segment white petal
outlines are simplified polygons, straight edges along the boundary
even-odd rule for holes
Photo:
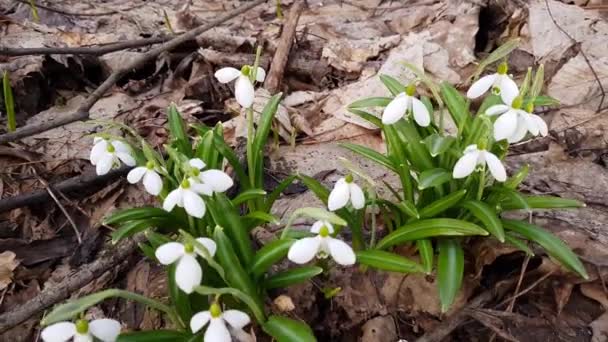
[[[115,342],[121,330],[121,325],[118,321],[111,319],[97,319],[89,323],[89,330],[92,335],[100,340],[104,342]]]
[[[163,187],[163,182],[161,177],[155,172],[149,169],[143,177],[143,183],[146,190],[150,194],[155,196],[159,195]]]
[[[107,153],[107,141],[102,139],[97,141],[91,150],[90,156],[90,160],[92,164],[92,165],[96,165],[101,158]],[[97,139],[99,138],[94,138]]]
[[[321,237],[317,236],[318,237],[311,237],[303,238],[295,242],[290,248],[288,252],[288,259],[295,263],[300,264],[304,264],[312,260],[318,252],[321,242]]]
[[[223,312],[222,317],[229,325],[235,329],[241,329],[250,323],[250,319],[247,314],[241,311],[237,310],[227,310]]]
[[[490,172],[495,179],[500,182],[504,182],[507,178],[506,172],[504,167],[499,159],[493,154],[491,152],[483,151],[485,160]]]
[[[175,275],[175,280],[178,287],[188,294],[192,293],[195,287],[200,285],[202,278],[202,270],[199,264],[196,260],[194,256],[190,254],[184,254],[180,259],[177,264]]]
[[[184,255],[184,247],[181,243],[175,242],[168,242],[158,247],[155,252],[155,255],[159,262],[164,265],[168,265],[173,263],[177,260]]]
[[[494,105],[488,108],[485,113],[490,116],[504,113],[510,109],[511,109],[511,107],[503,104],[497,104],[499,105]]]
[[[250,80],[246,76],[240,75],[235,84],[235,96],[237,101],[241,106],[245,108],[249,108],[252,106],[254,99],[254,88]]]
[[[350,198],[352,206],[356,209],[360,209],[364,207],[365,205],[365,198],[364,194],[362,190],[358,185],[354,183],[350,183],[349,186],[350,194]]]
[[[465,153],[457,162],[454,167],[453,174],[453,178],[457,179],[466,177],[474,171],[477,164],[477,160],[480,152],[478,151],[473,152]]]
[[[327,237],[327,244],[330,254],[335,261],[339,264],[347,266],[355,264],[356,258],[355,254],[350,246],[343,241],[335,238]]]
[[[176,205],[180,207],[183,207],[183,189],[179,188],[170,192],[168,196],[165,199],[163,203],[163,209],[169,212],[171,212]]]
[[[501,98],[505,104],[510,106],[515,98],[519,95],[519,91],[516,83],[507,75],[502,75],[499,85]]]
[[[515,131],[517,127],[518,117],[517,113],[513,110],[510,110],[498,117],[498,118],[494,123],[494,137],[496,141],[499,141],[507,138],[512,135]]]
[[[95,138],[94,136],[94,144],[98,144],[96,143],[106,140],[101,137],[96,136]]]
[[[195,192],[191,190],[187,189],[183,191],[183,198],[184,208],[189,215],[197,218],[201,218],[205,215],[206,208],[205,204],[202,198]]]
[[[125,165],[130,166],[134,166],[136,165],[136,161],[135,160],[131,155],[131,154],[123,152],[118,152],[118,150],[115,154]]]
[[[74,335],[73,342],[94,342],[92,337],[91,334],[87,333],[88,334],[81,334],[77,333]]]
[[[343,177],[337,181],[328,198],[328,208],[330,211],[334,211],[346,206],[350,197],[350,189]]]
[[[537,136],[539,133],[539,128],[536,121],[529,113],[522,111],[520,113],[520,120],[524,119],[523,120],[523,121],[527,129],[532,135]]]
[[[536,120],[537,127],[539,128],[539,132],[542,137],[543,135],[543,137],[548,135],[548,127],[546,123],[540,116],[533,114],[531,114],[531,115],[535,122]]]
[[[200,173],[199,178],[206,184],[210,186],[216,192],[224,192],[234,185],[233,181],[229,175],[222,171],[214,169],[211,169]]]
[[[207,184],[200,183],[192,181],[190,181],[191,186],[190,189],[195,192],[199,194],[204,194],[202,195],[210,196],[213,194],[213,190],[211,186]]]
[[[464,149],[463,154],[468,154],[466,153],[477,151],[478,149],[477,145],[476,144],[473,144],[469,145]]]
[[[118,140],[115,140],[111,142],[111,143],[115,149],[116,152],[121,152],[129,154],[131,153],[131,149],[129,145],[123,142]]]
[[[200,170],[206,167],[206,165],[201,159],[197,158],[194,158],[189,160],[189,165],[196,168]]]
[[[428,126],[430,123],[430,116],[427,108],[424,104],[424,103],[417,99],[412,97],[411,100],[412,101],[413,113],[414,119],[419,126],[424,127]]]
[[[96,171],[97,175],[104,175],[108,173],[111,169],[113,165],[114,161],[114,158],[112,154],[107,153],[99,159],[96,166]]]
[[[318,234],[319,233],[322,226],[326,226],[327,227],[330,234],[332,234],[334,233],[334,229],[332,224],[330,222],[322,220],[318,220],[320,221],[316,221],[311,227],[310,232],[316,234]]]
[[[212,239],[203,237],[201,238],[197,238],[196,241],[200,243],[206,248],[208,253],[213,257],[215,254],[217,249],[217,245],[216,244]],[[203,254],[197,251],[198,254],[202,255]]]
[[[518,120],[517,127],[515,131],[511,136],[506,139],[510,143],[516,143],[522,140],[526,135],[528,131],[528,126],[525,120],[525,118],[519,116]]]
[[[133,169],[128,173],[127,178],[128,182],[132,184],[134,184],[140,181],[145,174],[148,169],[145,167],[140,166]]]
[[[263,68],[259,67],[258,67],[256,75],[256,81],[259,82],[263,82],[265,80],[266,74],[265,70]]]
[[[471,99],[475,99],[482,95],[486,92],[491,88],[495,81],[497,76],[496,74],[491,74],[493,75],[488,75],[481,78],[472,84],[467,93],[467,97]]]
[[[221,83],[227,83],[232,81],[241,75],[241,73],[238,69],[230,67],[226,67],[216,71],[214,75],[217,80]]]
[[[232,339],[223,319],[219,318],[212,318],[210,323],[204,335],[204,341],[213,342],[231,342]]]
[[[41,336],[42,340],[46,342],[64,342],[73,337],[76,333],[76,328],[74,323],[68,322],[60,322],[51,325],[43,329]]]
[[[382,115],[382,124],[393,124],[400,120],[405,114],[409,101],[409,96],[405,96],[400,94],[402,96],[396,96],[385,108]]]
[[[197,332],[201,329],[208,323],[211,318],[210,312],[208,311],[202,311],[192,316],[190,323],[190,327],[193,334]]]

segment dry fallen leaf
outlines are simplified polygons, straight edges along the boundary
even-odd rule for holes
[[[0,290],[4,290],[7,286],[11,284],[12,280],[13,272],[18,265],[19,265],[19,261],[15,259],[17,255],[11,251],[6,251],[0,254]]]
[[[280,312],[287,312],[291,311],[295,309],[295,306],[292,300],[289,296],[285,295],[280,295],[274,299],[273,302],[276,306]]]

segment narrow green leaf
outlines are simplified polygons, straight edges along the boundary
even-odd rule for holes
[[[168,113],[168,120],[170,133],[174,143],[178,151],[190,157],[192,154],[192,147],[189,140],[188,136],[186,132],[186,126],[184,121],[175,104],[173,103],[169,106]]]
[[[535,107],[544,106],[556,106],[560,104],[559,100],[556,99],[550,96],[539,96],[535,97],[533,103]]]
[[[263,330],[279,342],[313,342],[317,341],[310,327],[303,322],[280,316],[273,315],[269,317],[268,321],[262,325]]]
[[[296,175],[292,175],[282,180],[267,197],[266,199],[265,206],[265,210],[266,212],[270,212],[272,207],[275,202],[286,188],[291,185],[296,178]]]
[[[278,106],[282,96],[282,93],[278,93],[271,97],[262,111],[254,139],[252,151],[262,151],[267,141],[273,119],[278,108]]]
[[[207,206],[216,224],[222,227],[233,243],[240,261],[245,265],[252,260],[254,253],[248,231],[243,224],[244,223],[237,210],[223,193],[215,193],[213,197],[215,201],[207,201]]]
[[[502,221],[505,229],[513,231],[530,240],[535,242],[545,249],[548,254],[568,269],[577,273],[587,280],[589,277],[583,265],[577,256],[564,242],[554,235],[547,231],[535,225],[520,221],[503,219]]]
[[[526,179],[529,172],[529,165],[524,165],[521,169],[512,176],[507,179],[503,184],[504,187],[516,190],[518,186]]]
[[[369,122],[379,128],[383,128],[383,125],[380,118],[377,116],[365,111],[357,109],[350,108],[346,109],[353,114],[354,114]]]
[[[499,198],[498,206],[497,207],[499,211],[519,209],[530,210],[530,207],[523,195],[521,195],[518,191],[511,189],[503,187],[497,187],[493,188],[494,192],[498,194]]]
[[[402,256],[389,252],[378,250],[366,250],[356,252],[357,262],[360,264],[366,265],[380,270],[403,273],[419,273],[424,272],[423,267],[419,264]]]
[[[4,70],[3,77],[3,92],[5,108],[7,116],[7,131],[11,132],[16,130],[16,115],[14,105],[14,100],[8,72]]]
[[[502,59],[507,57],[511,52],[517,48],[521,40],[520,38],[516,38],[510,40],[506,42],[496,49],[480,62],[475,72],[471,77],[471,78],[475,79],[490,65]]]
[[[256,298],[251,296],[246,293],[235,288],[214,288],[206,286],[200,286],[194,287],[194,291],[202,295],[230,295],[242,302],[246,304],[249,308],[258,322],[260,323],[265,321],[265,315],[263,310],[263,306],[260,306]]]
[[[462,128],[466,130],[466,122],[469,116],[468,114],[467,103],[466,101],[456,88],[455,88],[450,84],[446,82],[442,82],[440,86],[441,92],[442,95],[449,112],[453,119],[459,129]],[[462,135],[463,131],[458,133]]]
[[[433,187],[439,186],[452,179],[452,173],[444,169],[438,168],[426,170],[419,175],[418,188],[422,190]]]
[[[456,140],[456,138],[449,136],[442,136],[436,133],[426,137],[423,141],[429,152],[432,157],[435,157],[443,153],[449,149],[453,144]]]
[[[531,257],[535,255],[534,253],[528,245],[527,243],[519,239],[518,237],[514,236],[513,232],[506,232],[505,235],[505,242],[519,249],[524,252]]]
[[[464,271],[464,253],[459,241],[452,239],[440,239],[439,242],[438,273],[438,282],[441,305],[441,312],[447,312],[457,295],[461,287]]]
[[[425,219],[406,224],[384,237],[377,245],[376,249],[385,249],[392,246],[409,241],[439,236],[457,236],[488,235],[488,232],[479,226],[469,222],[450,218],[435,218],[431,219]]]
[[[295,241],[294,239],[278,239],[267,244],[257,251],[250,267],[250,273],[257,277],[259,277],[265,273],[270,267],[282,259],[286,256],[291,246]]]
[[[232,204],[235,206],[237,206],[249,200],[250,200],[265,196],[267,194],[265,190],[259,189],[249,189],[240,193],[238,196],[231,200]]]
[[[538,209],[578,208],[585,207],[584,203],[577,200],[551,196],[522,195],[529,208]],[[516,201],[511,198],[509,198],[501,202],[501,207],[505,210],[528,209],[522,206],[521,201]]]
[[[397,94],[402,93],[405,91],[405,87],[401,82],[390,76],[389,75],[381,74],[379,77],[382,82],[387,88],[391,93],[394,96],[399,95]]]
[[[371,97],[369,98],[362,99],[354,102],[349,105],[348,108],[355,109],[355,108],[378,107],[386,107],[393,99],[389,97]]]
[[[392,160],[380,153],[370,148],[363,146],[355,144],[349,143],[341,143],[340,146],[345,148],[370,160],[378,164],[383,166],[392,171],[397,172],[397,170],[394,166]]]
[[[300,181],[310,190],[327,206],[327,200],[329,196],[330,190],[323,185],[318,181],[312,177],[301,174],[296,175]]]
[[[426,274],[430,274],[432,270],[433,266],[434,252],[433,246],[431,240],[427,239],[422,239],[415,242],[422,262],[423,270]]]
[[[214,146],[218,151],[230,164],[234,170],[238,178],[240,184],[246,189],[251,187],[249,179],[245,170],[243,166],[234,152],[226,143],[222,137],[215,135],[214,138]]]
[[[249,221],[255,221],[260,222],[271,223],[275,224],[279,222],[279,219],[275,216],[271,214],[265,212],[259,211],[253,211],[244,216],[243,217],[244,220]]]
[[[151,330],[149,331],[143,331],[124,333],[118,336],[116,342],[185,342],[189,340],[193,335],[189,333],[185,332],[170,330]]]
[[[505,242],[505,236],[503,228],[495,210],[485,203],[475,200],[468,200],[463,203],[462,207],[468,210],[478,219],[482,222],[487,231],[493,235],[501,242]]]
[[[129,221],[119,226],[111,235],[112,239],[112,243],[114,244],[123,239],[132,236],[149,228],[157,227],[163,225],[170,226],[168,225],[175,224],[173,220],[162,217],[152,217],[148,219],[138,220]]]
[[[455,206],[463,199],[467,192],[466,188],[461,190],[451,193],[433,202],[421,209],[419,211],[420,218],[429,218],[439,214]]]
[[[125,222],[133,220],[138,220],[145,219],[153,217],[169,217],[173,216],[162,208],[144,207],[139,208],[131,208],[119,210],[112,213],[104,220],[104,224],[107,225],[119,224]]]
[[[439,88],[437,84],[430,78],[425,74],[424,70],[420,69],[413,64],[407,62],[403,62],[404,65],[415,74],[417,78],[421,80],[424,85],[429,89],[438,103],[440,107],[443,107],[443,103],[439,94]],[[428,113],[433,113],[432,108]]]
[[[529,96],[532,98],[535,98],[540,95],[541,92],[543,87],[544,81],[544,64],[541,64],[537,70],[535,76],[534,80],[531,87]]]
[[[264,287],[267,289],[280,288],[284,288],[296,284],[304,282],[323,272],[323,270],[321,267],[313,266],[305,266],[303,267],[293,268],[286,271],[280,272],[269,277],[264,281]]]
[[[420,218],[420,215],[416,207],[411,201],[407,200],[404,200],[400,202],[395,204],[398,209],[403,213],[408,216],[415,218]]]

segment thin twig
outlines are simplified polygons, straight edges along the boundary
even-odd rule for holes
[[[556,271],[552,270],[551,271],[547,273],[541,277],[533,283],[520,292],[515,294],[510,298],[504,300],[497,305],[497,307],[499,307],[527,293],[533,289],[550,276]]]
[[[112,10],[105,12],[88,13],[74,12],[69,11],[49,6],[36,3],[35,5],[36,7],[47,11],[70,16],[81,16],[79,17],[87,16],[105,16],[109,15],[118,14],[121,12],[118,10]],[[30,5],[29,1],[25,0],[14,0],[24,4]],[[141,6],[143,5],[138,5],[125,10],[130,10]]]
[[[96,45],[76,47],[44,47],[20,48],[0,47],[0,55],[11,56],[38,55],[65,54],[84,55],[101,56],[113,52],[132,48],[136,48],[166,42],[176,37],[172,36],[163,36],[161,37],[157,37],[109,43],[101,45]]]
[[[134,59],[123,67],[114,71],[79,107],[75,112],[49,121],[38,124],[29,125],[15,131],[0,136],[0,143],[5,143],[33,135],[74,122],[86,120],[89,118],[89,111],[96,102],[127,73],[144,65],[149,61],[154,59],[162,53],[173,49],[187,41],[191,40],[202,33],[227,21],[267,1],[268,0],[255,0],[232,11],[207,24],[198,27],[172,39],[161,45]]]
[[[605,90],[597,73],[593,67],[590,61],[583,50],[581,45],[580,52],[585,61],[593,75],[600,89],[601,93],[601,97],[600,102],[596,111],[596,112],[600,112],[602,110],[603,104],[606,94]],[[551,19],[554,24],[563,34],[567,36],[570,41],[574,44],[579,44],[564,28],[559,25],[554,17],[549,4],[548,0],[545,0],[545,4],[549,15]]]

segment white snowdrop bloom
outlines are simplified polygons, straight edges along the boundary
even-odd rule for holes
[[[227,310],[222,312],[219,304],[214,303],[210,306],[209,311],[202,311],[191,317],[190,326],[192,333],[196,333],[209,323],[204,335],[204,341],[215,342],[231,342],[232,340],[231,334],[237,337],[247,335],[243,330],[246,325],[250,323],[250,317],[244,312],[237,310]]]
[[[545,136],[548,134],[548,128],[545,122],[538,115],[532,114],[533,108],[532,104],[529,104],[529,110],[525,111],[521,109],[523,100],[521,96],[517,96],[510,105],[502,104],[492,106],[487,109],[486,114],[490,116],[496,115],[500,115],[498,119],[494,122],[494,138],[498,141],[505,139],[510,143],[515,143],[521,141],[529,131],[534,136],[540,135]]]
[[[233,181],[230,176],[221,170],[213,169],[202,171],[200,171],[206,167],[205,163],[201,159],[195,158],[189,161],[190,166],[194,167],[193,172],[196,178],[197,182],[201,183],[210,188],[214,192],[225,192],[234,185]]]
[[[487,165],[490,172],[495,179],[500,182],[504,182],[507,178],[505,169],[500,160],[494,154],[483,149],[478,149],[477,145],[472,144],[466,147],[464,154],[455,164],[453,172],[453,178],[457,179],[466,177],[472,173],[478,165],[482,166]]]
[[[356,258],[355,254],[351,247],[341,240],[331,237],[334,232],[333,226],[328,221],[318,221],[313,224],[310,230],[318,236],[303,238],[297,241],[291,246],[288,252],[288,259],[298,264],[304,264],[310,261],[316,256],[319,258],[326,258],[329,254],[339,264],[347,266],[355,264]]]
[[[132,184],[136,184],[143,179],[143,184],[146,191],[152,195],[157,196],[159,195],[161,191],[163,186],[163,182],[155,167],[154,162],[150,161],[144,166],[140,166],[133,169],[128,173],[127,178],[128,182]]]
[[[205,214],[206,210],[206,206],[204,200],[199,196],[202,194],[210,196],[212,193],[212,189],[207,185],[199,183],[197,179],[191,178],[183,181],[178,188],[170,192],[163,202],[163,209],[169,212],[173,210],[176,205],[185,209],[188,215],[198,218],[202,218]]]
[[[347,176],[338,180],[334,186],[328,198],[328,208],[331,212],[345,207],[348,204],[349,200],[355,209],[360,209],[364,207],[365,203],[365,199],[363,191],[358,185],[354,183],[352,175],[347,175]]]
[[[156,249],[155,255],[161,264],[165,265],[169,265],[177,262],[175,273],[175,281],[178,287],[187,294],[193,293],[195,287],[201,284],[202,276],[202,270],[200,265],[196,259],[197,254],[203,256],[204,252],[189,243],[183,244],[176,242],[169,242],[162,245]],[[208,238],[198,238],[195,240],[204,246],[211,257],[214,256],[217,248],[215,242]]]
[[[109,141],[99,137],[94,137],[94,145],[90,154],[90,160],[92,165],[96,166],[96,173],[99,175],[105,175],[114,167],[119,167],[121,162],[129,166],[135,166],[136,162],[131,153],[130,147],[126,144],[117,140]]]
[[[505,103],[510,104],[518,94],[518,88],[516,83],[507,75],[508,67],[506,63],[503,63],[499,65],[496,73],[482,77],[480,79],[473,83],[467,92],[467,97],[471,99],[478,98],[492,88],[493,92],[497,93],[499,92]]]
[[[404,92],[397,95],[385,108],[382,115],[382,124],[393,124],[397,122],[407,114],[413,113],[413,117],[416,123],[420,126],[425,127],[429,125],[431,121],[430,115],[425,105],[417,98],[413,96],[415,92],[415,85],[409,85]]]
[[[235,86],[235,96],[238,103],[245,108],[249,108],[252,106],[254,99],[254,87],[249,77],[249,76],[252,71],[252,66],[246,65],[240,70],[230,67],[226,67],[218,70],[215,74],[216,79],[221,83],[228,83],[236,79]],[[260,67],[258,67],[256,75],[256,82],[263,82],[266,75],[265,71]]]
[[[118,321],[111,319],[99,319],[89,322],[83,320],[79,320],[75,323],[69,322],[61,322],[53,324],[43,329],[41,333],[41,337],[44,342],[63,342],[71,340],[75,342],[93,342],[95,338],[103,342],[115,342],[121,330],[121,325]]]

